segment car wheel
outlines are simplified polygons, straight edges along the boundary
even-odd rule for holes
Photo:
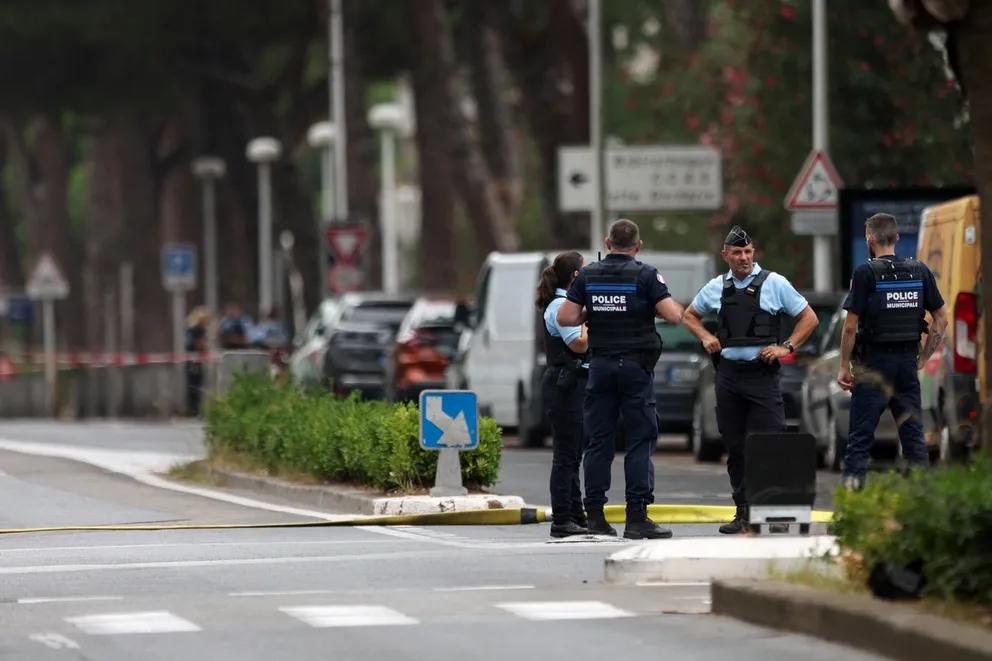
[[[836,417],[832,409],[829,409],[827,419],[827,431],[828,440],[826,449],[824,455],[824,464],[835,472],[840,472],[843,467],[843,459],[846,449],[846,438],[841,435],[838,429],[837,424]]]
[[[702,396],[696,398],[693,409],[693,420],[691,438],[692,451],[696,460],[700,462],[717,462],[721,459],[723,452],[723,448],[721,442],[714,442],[706,437],[704,427],[702,416],[703,411]]]

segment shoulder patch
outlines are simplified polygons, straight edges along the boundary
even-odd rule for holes
[[[659,283],[663,284],[667,284],[660,272],[656,272],[656,277]]]

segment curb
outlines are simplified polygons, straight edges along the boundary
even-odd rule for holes
[[[839,594],[806,586],[770,581],[715,581],[711,587],[712,610],[714,614],[727,615],[753,624],[805,634],[899,659],[926,661],[937,659],[953,659],[957,661],[992,660],[992,632],[919,611],[911,607],[862,595]]]
[[[504,496],[485,494],[438,498],[427,496],[384,496],[379,492],[358,487],[339,485],[303,485],[272,477],[254,475],[226,469],[208,468],[210,475],[219,478],[222,485],[249,490],[309,505],[318,509],[357,515],[395,515],[504,509],[518,509],[525,506],[523,499],[517,496]]]

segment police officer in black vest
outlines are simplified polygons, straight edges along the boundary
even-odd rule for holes
[[[590,534],[617,535],[606,520],[603,511],[610,482],[616,430],[621,411],[627,446],[625,461],[626,500],[627,504],[624,537],[631,539],[668,538],[671,531],[656,525],[647,516],[647,506],[653,502],[654,468],[651,457],[658,435],[653,369],[661,353],[661,341],[655,329],[655,316],[678,324],[683,310],[671,297],[663,277],[652,267],[636,261],[635,256],[642,247],[637,224],[620,218],[611,225],[605,243],[609,253],[605,258],[586,267],[573,282],[558,313],[559,324],[574,326],[588,320],[588,337],[592,354],[584,410],[584,421],[589,444],[584,456],[585,506]]]
[[[818,322],[815,312],[785,277],[762,268],[755,260],[751,237],[740,226],[734,226],[725,238],[722,255],[731,270],[707,283],[686,309],[683,322],[714,358],[716,369],[716,397],[718,425],[728,453],[727,467],[736,507],[735,519],[719,528],[724,535],[743,532],[748,522],[747,496],[744,489],[746,436],[751,432],[780,431],[784,428],[784,411],[778,376],[779,359],[795,351],[812,333]],[[797,318],[790,338],[781,338],[780,325],[782,314]],[[703,327],[702,317],[713,312],[718,313],[718,334],[714,336]]]
[[[552,510],[551,537],[561,538],[588,533],[580,487],[579,471],[586,438],[583,428],[583,402],[588,376],[588,338],[585,326],[560,326],[557,321],[557,312],[565,301],[566,291],[583,266],[583,257],[579,252],[570,251],[558,255],[551,266],[544,269],[536,293],[536,305],[542,311],[544,323],[544,339],[547,368],[543,376],[542,389],[543,400],[551,427],[553,443],[553,455],[550,479],[550,491]]]
[[[896,218],[880,212],[866,220],[866,239],[871,259],[855,269],[845,307],[847,315],[842,332],[840,366],[836,382],[843,388],[852,391],[849,433],[844,459],[844,486],[857,491],[864,486],[875,429],[885,408],[890,409],[897,424],[903,455],[913,465],[928,466],[929,458],[921,423],[921,395],[917,372],[933,353],[943,337],[947,322],[944,302],[929,267],[916,260],[896,258],[895,248],[899,238]],[[929,330],[925,320],[926,311],[931,315]],[[925,332],[928,336],[921,347],[920,339]]]

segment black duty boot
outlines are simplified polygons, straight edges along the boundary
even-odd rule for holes
[[[589,531],[586,527],[581,526],[570,520],[566,520],[565,522],[561,523],[556,522],[552,523],[550,534],[552,538],[562,538],[580,535],[588,535]]]
[[[748,509],[746,505],[737,505],[735,516],[731,522],[720,526],[719,532],[723,534],[739,534],[748,530]]]
[[[588,528],[588,520],[584,511],[580,509],[573,512],[570,516],[570,520],[577,525],[584,528]]]
[[[628,539],[638,540],[645,539],[666,539],[672,537],[672,531],[656,524],[648,518],[644,512],[632,512],[628,511],[624,534],[623,536]]]
[[[589,534],[598,535],[617,536],[617,531],[608,523],[602,510],[597,511],[591,511],[587,512],[588,522],[588,530]]]

